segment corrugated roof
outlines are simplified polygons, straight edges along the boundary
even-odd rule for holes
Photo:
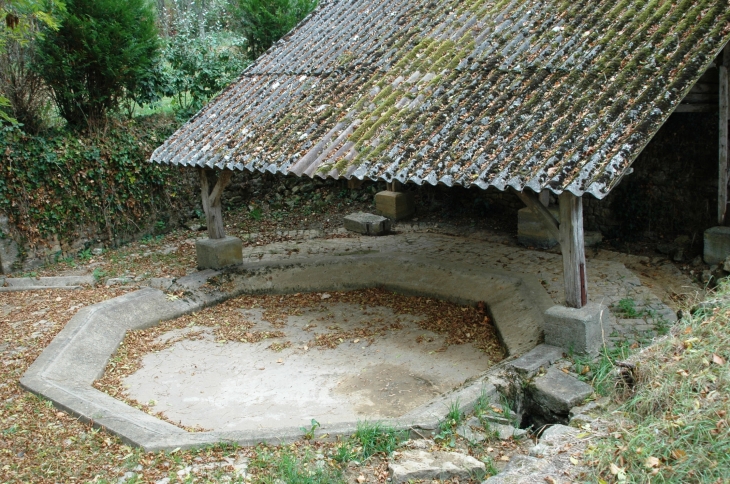
[[[279,42],[152,154],[152,160],[162,163],[363,179],[469,186],[561,191],[605,197],[730,38],[730,7],[726,0],[595,0],[591,1],[529,0],[326,0],[295,30]]]

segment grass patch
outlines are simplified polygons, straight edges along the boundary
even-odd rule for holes
[[[630,355],[631,351],[627,343],[619,343],[613,348],[608,348],[604,346],[598,358],[593,358],[589,356],[579,355],[572,355],[572,360],[574,364],[574,371],[579,375],[579,379],[588,383],[592,386],[597,394],[604,396],[612,394],[616,388],[616,384],[614,376],[614,371],[617,361],[625,360]]]
[[[342,471],[337,468],[329,466],[324,460],[316,460],[308,449],[301,455],[297,455],[293,449],[288,447],[282,447],[273,449],[260,449],[255,458],[250,462],[250,468],[256,472],[256,482],[264,484],[274,484],[282,481],[288,484],[333,484],[346,483]]]
[[[620,300],[617,304],[617,309],[619,313],[627,318],[632,319],[638,318],[642,316],[642,312],[638,311],[636,307],[636,301],[632,298],[625,298]]]
[[[669,336],[638,355],[633,374],[636,383],[630,395],[613,394],[621,403],[613,414],[620,417],[615,429],[594,448],[596,478],[608,482],[682,482],[705,483],[726,482],[730,465],[730,355],[730,299],[720,297],[714,310],[686,317],[673,327]],[[730,285],[726,279],[716,288],[719,296],[730,296]]]
[[[381,453],[389,455],[398,448],[401,442],[407,440],[408,436],[407,432],[397,430],[387,425],[377,422],[359,422],[352,439],[357,442],[359,449],[358,455],[360,460],[364,460],[375,454]]]
[[[408,432],[397,430],[395,428],[379,422],[371,422],[366,421],[358,423],[356,432],[348,439],[342,442],[336,447],[332,453],[333,460],[341,464],[353,461],[363,462],[372,456],[378,454],[382,454],[387,456],[393,453],[403,441],[408,440]]]

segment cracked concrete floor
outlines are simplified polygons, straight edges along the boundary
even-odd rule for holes
[[[167,349],[144,356],[142,368],[124,380],[129,396],[140,402],[154,402],[154,410],[187,427],[200,427],[211,430],[252,430],[260,428],[309,427],[312,419],[329,424],[401,416],[441,394],[484,372],[493,365],[488,356],[470,344],[445,346],[445,336],[422,329],[416,324],[421,316],[395,313],[392,309],[380,306],[361,307],[350,303],[336,303],[324,309],[311,308],[296,316],[289,316],[283,328],[284,337],[266,339],[257,343],[221,342],[215,340],[212,328],[195,326],[162,334],[161,339],[183,337]],[[397,321],[401,329],[390,330],[370,340],[353,338],[333,348],[307,347],[317,326],[335,325],[345,332],[355,330],[368,320]],[[245,318],[257,323],[250,331],[276,331],[259,309],[242,309]],[[271,344],[292,343],[280,351],[270,349]],[[184,339],[185,333],[197,334],[195,339]]]

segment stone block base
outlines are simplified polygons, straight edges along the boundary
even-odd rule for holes
[[[545,324],[544,328],[545,338],[545,344],[560,347],[576,353],[594,355],[599,352],[602,342],[602,325],[608,329],[609,317],[608,307],[595,303],[590,303],[579,309],[562,306],[554,306],[545,311]]]
[[[707,229],[704,233],[704,261],[708,264],[722,264],[730,254],[730,227],[719,226]]]
[[[242,241],[236,237],[228,236],[222,239],[200,239],[196,241],[197,263],[199,270],[208,269],[219,269],[228,266],[242,263]]]
[[[559,241],[550,234],[541,218],[530,209],[526,207],[518,211],[518,242],[524,246],[541,248],[546,249],[554,247]],[[548,209],[558,222],[560,221],[559,206],[550,206]]]
[[[413,192],[404,192],[382,191],[375,195],[376,210],[379,215],[395,220],[400,220],[410,217],[415,211],[414,197]]]
[[[347,230],[366,235],[381,235],[389,232],[391,223],[387,217],[360,212],[348,215],[344,219],[344,228]]]

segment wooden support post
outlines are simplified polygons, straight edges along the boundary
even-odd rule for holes
[[[563,260],[564,281],[567,307],[581,308],[588,303],[587,287],[587,281],[585,263],[585,252],[583,226],[583,217],[582,198],[576,196],[569,192],[565,191],[559,196],[560,214],[560,241]]]
[[[545,189],[540,192],[539,197],[540,203],[541,203],[546,207],[550,206],[549,205],[550,199],[550,194],[549,190]]]
[[[387,184],[387,190],[394,192],[400,192],[402,189],[402,183],[395,179],[391,182]]]
[[[730,67],[730,45],[726,45],[722,52],[719,69],[719,168],[718,191],[718,225],[724,225],[726,217],[728,198],[728,122],[730,117],[729,106],[729,98],[728,67]]]
[[[223,191],[230,181],[233,172],[230,170],[224,170],[218,175],[216,180],[214,169],[205,168],[198,168],[199,173],[201,188],[202,203],[206,218],[208,234],[210,239],[221,239],[225,238],[225,231],[223,221],[221,203],[221,199]],[[209,188],[212,180],[214,184],[212,189]]]

